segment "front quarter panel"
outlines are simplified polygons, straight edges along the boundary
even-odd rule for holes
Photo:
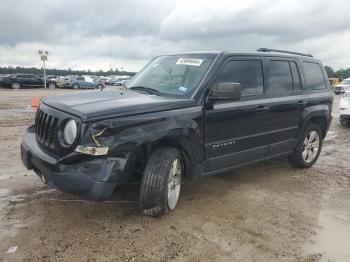
[[[118,157],[135,152],[140,146],[149,145],[153,146],[168,140],[177,141],[193,163],[193,164],[202,163],[204,156],[204,140],[203,129],[204,125],[202,107],[196,106],[194,107],[184,108],[159,112],[110,119],[93,123],[86,123],[83,131],[82,144],[96,146],[94,139],[102,146],[109,146],[109,155]],[[104,129],[101,135],[93,139],[92,136]]]

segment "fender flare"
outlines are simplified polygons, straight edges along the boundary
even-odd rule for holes
[[[311,106],[305,109],[302,114],[301,126],[296,137],[299,138],[306,126],[312,119],[321,117],[325,119],[326,124],[326,128],[327,129],[323,130],[324,134],[324,138],[326,133],[328,130],[330,123],[331,119],[331,115],[329,107],[326,105],[314,105],[316,106]]]

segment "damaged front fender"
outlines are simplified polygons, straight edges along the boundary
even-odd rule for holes
[[[85,123],[81,141],[81,144],[85,146],[103,146],[109,148],[108,155],[110,156],[119,157],[127,153],[132,155],[131,159],[136,160],[137,149],[145,145],[152,148],[157,145],[164,143],[169,143],[180,148],[193,166],[195,167],[203,162],[204,154],[204,136],[203,134],[204,126],[202,106],[196,106],[194,107],[136,115],[119,118],[115,118],[91,123]],[[193,175],[197,171],[191,170],[189,176]]]

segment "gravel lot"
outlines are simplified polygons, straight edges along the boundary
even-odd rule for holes
[[[0,95],[0,261],[167,261],[171,260],[184,261],[350,261],[350,156],[350,129],[338,126],[338,108],[339,96],[335,100],[332,127],[326,140],[319,161],[313,168],[305,170],[294,169],[282,158],[238,169],[233,172],[202,179],[194,184],[185,184],[177,209],[166,216],[158,219],[141,216],[137,210],[138,185],[131,185],[118,189],[112,201],[100,203],[91,203],[49,188],[31,171],[27,171],[21,163],[19,145],[26,127],[32,124],[34,115],[31,111],[30,102],[33,95],[40,97],[50,95],[75,92],[71,90],[9,90],[1,89]]]

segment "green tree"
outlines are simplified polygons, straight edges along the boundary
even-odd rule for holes
[[[329,66],[325,66],[325,69],[329,78],[334,77],[334,72],[333,68]]]

